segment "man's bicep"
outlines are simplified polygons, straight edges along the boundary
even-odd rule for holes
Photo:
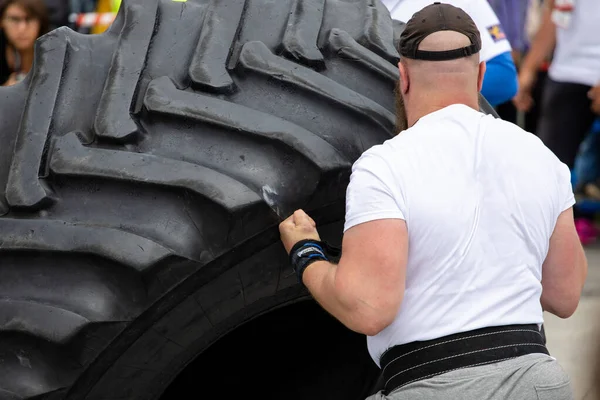
[[[578,234],[575,227],[573,216],[573,209],[569,208],[561,213],[558,219],[550,239],[548,253],[543,264],[542,279],[545,287],[547,283],[551,286],[566,284],[574,275],[579,266],[583,250]]]
[[[338,282],[343,282],[360,291],[357,295],[366,303],[379,310],[391,311],[394,315],[402,300],[404,290],[405,274],[408,250],[408,236],[405,205],[403,197],[403,189],[392,171],[383,158],[375,154],[365,153],[354,165],[350,183],[347,190],[345,231],[343,240]]]
[[[587,263],[584,251],[574,225],[572,207],[560,214],[550,240],[549,250],[542,268],[542,283],[543,289],[541,302],[546,310],[564,318],[570,316],[576,308],[587,273]]]
[[[406,222],[401,219],[383,219],[364,223],[351,228],[344,234],[343,243],[343,255],[342,262],[346,262],[344,268],[352,268],[361,281],[373,285],[373,288],[385,292],[393,302],[401,301],[404,289],[408,251],[408,233]]]
[[[396,264],[406,259],[408,248],[408,233],[406,222],[401,219],[381,219],[354,226],[344,233],[343,242],[343,254],[355,260],[359,259],[372,260],[367,262],[371,264],[373,260],[385,258]]]
[[[575,203],[575,199],[572,185],[571,180],[571,174],[570,170],[567,165],[557,160],[558,162],[558,169],[557,173],[558,179],[558,188],[560,207],[559,212],[561,213],[571,208]]]
[[[559,266],[567,264],[571,264],[570,260],[572,259],[576,249],[579,249],[580,241],[574,224],[573,211],[572,207],[563,211],[559,216],[550,239],[549,250],[546,259],[546,263]]]

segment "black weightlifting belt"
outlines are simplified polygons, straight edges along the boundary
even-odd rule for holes
[[[494,363],[529,354],[536,353],[549,354],[537,324],[531,325],[515,325],[486,328],[447,336],[433,340],[416,342],[395,346],[387,350],[381,357],[381,365],[384,384],[384,394],[388,394],[397,389],[407,384],[459,369]]]

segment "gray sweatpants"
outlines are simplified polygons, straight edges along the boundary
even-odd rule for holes
[[[370,396],[367,400],[478,400],[573,400],[574,397],[569,377],[559,364],[552,358],[543,354],[532,354],[497,363],[453,371],[431,378],[409,384],[385,396],[380,393]]]

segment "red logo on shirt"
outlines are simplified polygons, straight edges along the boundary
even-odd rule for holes
[[[556,4],[554,7],[555,10],[561,12],[570,12],[574,11],[574,6],[571,4]]]

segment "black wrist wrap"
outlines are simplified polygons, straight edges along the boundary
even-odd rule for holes
[[[297,242],[290,251],[290,262],[293,269],[296,273],[299,283],[303,285],[302,276],[307,267],[314,262],[319,261],[330,261],[330,257],[335,257],[339,256],[341,252],[340,249],[331,246],[325,242],[308,239]]]

